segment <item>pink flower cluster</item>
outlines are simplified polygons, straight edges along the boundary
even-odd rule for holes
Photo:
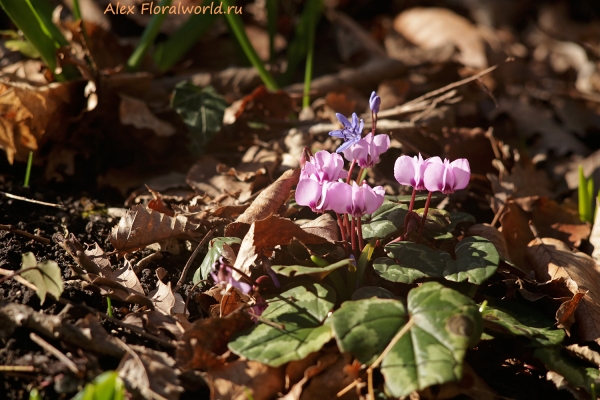
[[[462,158],[451,162],[446,159],[442,160],[438,157],[434,157],[424,160],[419,152],[418,157],[401,156],[396,161],[394,168],[394,177],[401,185],[410,185],[416,190],[422,190],[426,189],[431,192],[439,191],[445,194],[450,194],[458,190],[466,188],[470,179],[470,168],[468,160]]]
[[[343,158],[338,154],[325,151],[319,151],[304,164],[296,191],[296,202],[300,205],[307,206],[317,213],[331,210],[339,214],[349,214],[355,217],[374,212],[383,204],[385,191],[380,185],[372,189],[365,181],[360,186],[353,181],[351,185],[342,180],[348,176],[348,172],[343,169],[344,163]]]

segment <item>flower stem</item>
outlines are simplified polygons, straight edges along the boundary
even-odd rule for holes
[[[412,195],[411,198],[408,211],[411,212],[413,210],[416,197],[417,190],[413,187]]]
[[[376,132],[377,115],[372,111],[371,110],[372,122],[372,131],[374,137]]]
[[[429,207],[433,192],[429,192],[428,195],[425,205],[425,206],[421,222],[421,224],[416,242],[417,243],[419,243],[423,233],[426,219]]]
[[[345,228],[341,215],[336,213],[338,224],[338,225],[340,229],[342,241],[344,241],[344,243],[347,239],[347,237]]]
[[[359,252],[362,252],[364,248],[364,241],[362,231],[362,224],[360,216],[358,219],[357,217],[357,230],[358,238]]]
[[[362,178],[363,174],[365,170],[365,169],[361,167],[357,176],[356,183],[360,186],[363,179]]]
[[[345,183],[350,183],[352,179],[351,177],[353,169],[356,163],[356,160],[353,160],[349,168],[348,173],[347,182]]]
[[[351,219],[351,233],[352,251],[355,256],[356,256],[357,251],[356,242],[356,233],[355,226],[356,218],[352,216]]]

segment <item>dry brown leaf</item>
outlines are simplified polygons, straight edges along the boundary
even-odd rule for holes
[[[227,349],[227,345],[232,335],[252,325],[252,321],[249,315],[242,311],[237,311],[224,318],[218,318],[216,317],[198,320],[194,322],[191,330],[186,330],[177,348],[177,356],[178,364],[187,369],[208,370],[223,365],[225,361],[220,357]]]
[[[187,218],[183,216],[172,217],[147,208],[141,205],[137,205],[128,211],[127,215],[119,221],[118,225],[113,228],[111,232],[110,240],[115,249],[122,253],[126,253],[153,243],[159,242],[186,233],[190,233],[199,227],[199,225],[189,222]]]
[[[280,207],[289,197],[292,187],[298,183],[300,173],[300,169],[295,169],[284,172],[276,181],[257,196],[257,197],[241,216],[237,218],[236,222],[251,224],[256,221],[264,219],[270,215],[277,212]]]
[[[485,51],[484,40],[479,30],[467,19],[445,8],[423,8],[417,7],[405,11],[396,17],[394,21],[394,29],[408,40],[424,49],[434,49],[441,48],[450,43],[456,46],[461,53],[457,60],[464,65],[479,69],[486,68],[488,64]]]
[[[329,239],[307,232],[290,220],[272,215],[264,219],[252,223],[248,232],[243,239],[234,265],[235,269],[231,275],[237,280],[241,279],[242,277],[238,270],[250,275],[250,267],[261,254],[279,245],[287,245],[295,238],[306,244],[316,244],[329,242]]]
[[[129,346],[135,354],[127,353],[118,368],[119,375],[125,382],[127,387],[139,392],[145,399],[160,399],[177,400],[184,390],[180,385],[174,360],[168,354],[150,349],[146,347],[131,345]]]
[[[250,94],[244,97],[240,106],[235,115],[235,119],[244,118],[252,119],[253,118],[266,118],[287,119],[293,110],[294,104],[289,94],[283,91],[272,92],[267,90],[264,86],[260,86]]]
[[[531,206],[532,216],[531,218],[540,236],[545,237],[551,237],[565,242],[572,246],[579,247],[581,240],[589,238],[590,233],[590,224],[581,221],[578,211],[577,206],[573,204],[570,206],[565,202],[560,204],[543,196],[534,200]]]
[[[506,209],[500,219],[502,227],[502,232],[507,246],[511,261],[521,269],[525,271],[530,271],[531,269],[525,256],[526,250],[529,243],[534,237],[528,223],[529,218],[526,212],[517,204],[513,201],[509,201],[506,205]]]
[[[186,177],[186,182],[197,192],[203,195],[207,195],[212,199],[219,199],[218,202],[222,205],[234,205],[236,195],[238,202],[243,203],[251,197],[252,193],[252,183],[240,181],[234,175],[221,175],[216,172],[220,162],[213,157],[208,155],[203,155],[190,169]]]
[[[121,268],[115,271],[114,272],[114,278],[128,288],[141,294],[144,294],[144,290],[139,279],[135,273],[129,261],[125,259],[125,265]]]
[[[282,368],[273,368],[256,361],[237,360],[222,367],[211,370],[204,376],[211,388],[211,400],[247,400],[250,394],[254,400],[267,400],[275,398],[283,390],[284,384],[283,373]]]
[[[174,317],[155,310],[151,311],[141,311],[127,314],[122,322],[142,328],[151,334],[158,335],[160,338],[166,332],[170,333],[169,340],[173,337],[179,339],[183,334],[184,330],[180,323],[178,325],[178,320]]]
[[[175,127],[169,123],[155,116],[150,110],[145,101],[121,94],[120,97],[121,99],[119,107],[119,120],[124,125],[132,125],[138,129],[148,129],[153,131],[158,137],[168,137],[174,135],[176,131]]]
[[[354,381],[354,379],[350,372],[346,367],[352,363],[352,357],[348,354],[341,354],[331,353],[325,355],[318,360],[322,367],[322,371],[312,376],[302,390],[299,400],[307,400],[330,399],[336,398],[336,394]],[[356,399],[358,398],[356,390],[351,390],[339,399],[345,400]],[[290,399],[295,399],[298,397],[290,397]]]
[[[186,312],[185,307],[185,302],[179,293],[173,293],[170,281],[166,284],[161,281],[161,271],[167,272],[162,268],[158,268],[156,272],[158,277],[157,288],[148,294],[156,309],[166,315],[183,314]]]
[[[471,226],[466,233],[470,236],[480,236],[485,238],[489,240],[495,247],[501,257],[505,260],[510,261],[509,253],[506,242],[505,238],[501,232],[500,232],[494,227],[488,224],[476,224]]]
[[[305,232],[313,234],[321,237],[325,239],[330,242],[339,241],[338,226],[336,221],[328,214],[324,213],[324,214],[315,219],[308,222],[300,226]]]
[[[96,242],[92,246],[84,251],[86,256],[99,267],[101,272],[106,276],[112,276],[113,274],[112,268],[110,262],[107,257],[105,253]],[[75,239],[74,237],[69,236],[68,241]],[[143,293],[143,289],[139,292]],[[93,270],[89,272],[94,272]]]
[[[149,191],[153,198],[148,202],[148,208],[174,218],[175,214],[171,208],[165,203],[163,196],[160,192],[153,190],[146,185],[147,190]]]
[[[588,291],[584,291],[575,294],[572,299],[566,301],[562,303],[556,312],[555,318],[557,323],[557,328],[564,329],[568,336],[570,336],[570,331],[571,327],[575,321],[575,312],[580,302]]]
[[[62,131],[63,126],[68,120],[70,116],[78,113],[78,109],[83,107],[83,96],[82,89],[85,84],[84,80],[65,83],[53,83],[46,86],[36,87],[21,83],[0,83],[0,148],[6,152],[8,161],[12,164],[14,160],[26,161],[30,150],[37,150],[44,136],[51,136]]]
[[[571,354],[583,360],[585,360],[599,367],[600,367],[600,353],[591,349],[590,347],[586,346],[581,346],[577,344],[571,344],[573,345],[566,346],[566,350]]]
[[[600,342],[600,266],[589,256],[580,252],[573,252],[561,241],[550,238],[532,240],[526,253],[527,257],[534,269],[538,280],[543,281],[548,281],[564,277],[566,286],[573,295],[584,290],[588,290],[575,311],[576,319],[579,324],[579,338],[583,341],[593,341]]]

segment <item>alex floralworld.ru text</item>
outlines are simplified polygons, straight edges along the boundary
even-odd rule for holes
[[[176,5],[166,6],[154,5],[154,2],[142,4],[139,8],[140,14],[228,14],[233,13],[238,14],[242,14],[242,6],[229,6],[223,7],[222,1],[217,4],[211,1],[210,5],[186,6],[179,3]],[[105,8],[104,14],[110,13],[115,14],[135,14],[137,11],[136,6],[122,5],[118,1],[116,5],[110,4]]]

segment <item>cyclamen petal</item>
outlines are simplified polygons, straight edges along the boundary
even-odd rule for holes
[[[458,159],[451,163],[447,160],[441,161],[436,161],[428,164],[424,177],[424,182],[428,191],[439,191],[445,194],[450,194],[458,190],[466,188],[469,182],[470,176],[470,167],[467,159]]]
[[[331,210],[339,214],[347,213],[355,217],[361,217],[365,214],[374,212],[383,204],[385,192],[381,186],[371,188],[366,182],[360,186],[353,182],[352,185],[341,182],[332,182],[324,186],[323,197],[320,206],[323,210]]]
[[[352,188],[348,184],[341,182],[328,182],[323,187],[322,200],[318,207],[324,210],[331,210],[339,214],[349,213],[352,209]]]
[[[419,152],[418,156],[411,157],[407,156],[402,156],[397,159],[394,168],[394,177],[400,184],[413,186],[417,190],[424,190],[425,186],[423,180],[425,170],[428,164],[433,159],[424,160]],[[437,157],[433,157],[439,159]]]
[[[380,161],[380,155],[389,149],[390,141],[388,136],[384,134],[373,136],[372,132],[344,151],[344,156],[350,161],[355,160],[361,168],[371,168]]]
[[[298,184],[296,190],[295,196],[297,204],[310,207],[314,212],[318,211],[317,206],[321,198],[322,192],[322,185],[315,180],[310,178],[308,179],[301,179]]]

